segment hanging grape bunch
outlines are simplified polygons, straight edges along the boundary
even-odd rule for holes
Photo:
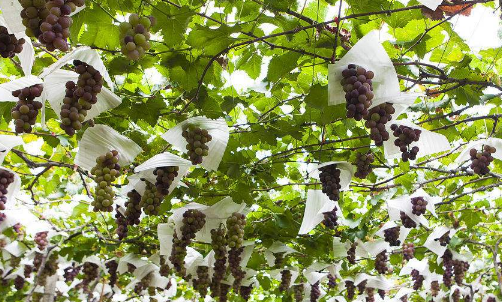
[[[44,286],[46,282],[47,277],[52,276],[57,272],[59,266],[58,263],[58,255],[54,253],[52,253],[47,260],[42,270],[41,274],[37,280],[39,285]]]
[[[282,270],[281,273],[281,282],[279,286],[279,291],[284,292],[285,292],[289,289],[291,282],[292,275],[290,270]]]
[[[372,169],[371,165],[374,161],[375,159],[374,155],[370,152],[366,153],[357,153],[356,156],[356,164],[357,170],[354,175],[359,178],[361,179],[365,179],[372,171]]]
[[[26,28],[25,32],[28,37],[38,38],[41,33],[40,26],[42,20],[45,20],[50,13],[46,6],[46,0],[18,0],[23,9],[20,14],[23,24]]]
[[[210,283],[209,272],[209,268],[206,266],[198,266],[196,271],[197,275],[197,278],[192,281],[194,288],[200,293],[201,297],[205,297],[207,295],[208,289]]]
[[[379,274],[386,274],[389,270],[387,266],[387,263],[388,259],[386,251],[384,250],[376,256],[375,263],[375,268]]]
[[[418,216],[425,214],[428,203],[423,197],[413,197],[415,198],[411,198],[412,208],[412,213]]]
[[[381,289],[379,289],[378,292],[379,296],[383,299],[385,299],[386,291]]]
[[[160,265],[159,274],[164,277],[168,277],[171,273],[171,270],[168,263],[167,262],[165,256],[160,256]]]
[[[36,122],[39,110],[42,108],[42,103],[38,101],[34,101],[34,99],[41,96],[44,87],[40,84],[31,86],[11,92],[13,96],[19,99],[16,105],[11,110],[11,115],[15,125],[15,133],[31,133],[32,127]]]
[[[319,299],[321,294],[320,287],[320,283],[318,280],[315,284],[311,285],[310,302],[315,302]]]
[[[90,262],[85,262],[83,265],[82,272],[84,276],[82,280],[83,285],[85,286],[89,285],[92,281],[98,278],[99,274],[99,266],[94,263]]]
[[[42,261],[44,257],[44,254],[37,252],[35,252],[35,255],[33,261],[33,266],[35,270],[38,270],[40,268]]]
[[[125,210],[125,215],[127,223],[128,226],[138,225],[140,222],[139,217],[140,219],[141,213],[141,206],[140,204],[141,200],[141,196],[136,190],[132,190],[127,193],[128,200],[125,204],[126,212]]]
[[[228,255],[228,259],[229,269],[234,279],[233,285],[234,291],[237,291],[240,287],[241,282],[245,276],[245,272],[242,269],[240,264],[242,259],[241,255],[244,249],[243,247],[239,247],[241,248],[236,248],[230,249]]]
[[[144,213],[148,215],[158,215],[160,212],[160,207],[164,197],[157,193],[157,188],[151,183],[146,180],[146,187],[140,202],[140,207],[143,208]]]
[[[190,125],[186,127],[182,133],[182,136],[186,139],[187,143],[186,147],[188,151],[188,155],[191,162],[195,165],[202,163],[203,157],[208,155],[208,148],[207,143],[211,141],[212,137],[207,130],[194,125]]]
[[[61,118],[60,128],[65,131],[67,135],[72,136],[79,130],[82,129],[82,124],[87,116],[88,112],[97,101],[97,94],[101,92],[103,84],[103,78],[100,72],[93,67],[84,62],[78,60],[74,60],[75,72],[79,74],[77,84],[69,80],[66,84],[66,92],[60,112]]]
[[[415,290],[419,290],[422,286],[425,279],[424,276],[422,276],[418,270],[414,269],[413,269],[411,273],[412,279],[414,281],[413,288]]]
[[[356,254],[356,248],[357,244],[356,243],[352,243],[351,246],[347,252],[347,259],[350,264],[356,264],[356,257],[355,252]]]
[[[496,302],[496,298],[492,296],[491,296],[487,298],[486,302]]]
[[[472,161],[470,166],[473,171],[477,174],[482,176],[488,174],[490,171],[489,166],[494,159],[492,155],[496,152],[496,148],[484,144],[483,148],[483,152],[479,152],[475,149],[471,149],[470,152],[471,161]]]
[[[372,80],[374,76],[374,73],[354,64],[349,64],[347,68],[342,71],[342,77],[341,84],[345,93],[347,116],[349,118],[353,118],[358,121],[362,120],[362,118],[368,115],[368,110],[372,103],[374,96],[372,84]]]
[[[432,281],[430,286],[431,294],[434,298],[435,297],[439,294],[440,290],[440,285],[438,281]]]
[[[443,261],[444,272],[443,275],[443,283],[446,287],[451,288],[452,284],[452,279],[454,267],[453,269],[453,256],[451,251],[447,249],[446,249],[442,257]]]
[[[449,232],[446,232],[446,233],[442,235],[442,236],[435,240],[438,240],[441,246],[447,246],[449,244],[451,239],[449,235]]]
[[[366,302],[374,302],[375,300],[374,292],[374,288],[372,288],[368,287],[367,289],[366,287],[366,293],[367,297],[366,298]]]
[[[179,239],[176,233],[173,237],[173,244],[170,258],[169,258],[175,269],[182,277],[185,276],[184,259],[187,253],[186,248],[191,242],[195,237],[197,232],[202,229],[205,223],[205,214],[198,210],[189,209],[183,213],[183,217],[181,229],[181,235]]]
[[[330,273],[328,276],[328,287],[331,288],[335,288],[337,286],[336,277],[334,276]]]
[[[340,182],[340,177],[341,171],[338,169],[336,164],[320,167],[319,169],[320,173],[319,176],[322,186],[322,191],[331,199],[329,200],[338,201],[340,197],[340,191],[341,187]]]
[[[230,285],[223,283],[221,283],[220,286],[219,298],[219,302],[224,302],[228,301],[228,297],[227,297],[231,287]]]
[[[337,222],[336,207],[331,210],[331,211],[323,213],[324,217],[323,224],[329,229],[335,229],[338,224]]]
[[[296,285],[293,287],[295,302],[299,302],[303,301],[304,289],[304,288],[303,284],[298,284],[300,285]]]
[[[8,186],[9,188],[10,184],[14,182],[14,174],[9,171],[4,169],[0,169],[0,210],[5,210],[5,205],[7,202]]]
[[[399,246],[401,243],[400,239],[399,241],[400,231],[400,227],[398,226],[390,228],[384,230],[384,237],[385,241],[389,243],[391,247],[392,246]]]
[[[17,276],[14,280],[14,285],[17,291],[18,290],[22,290],[22,287],[23,289],[25,283],[25,279],[21,276]]]
[[[455,281],[460,287],[463,283],[463,280],[465,276],[465,274],[468,270],[470,266],[468,262],[463,261],[459,260],[453,260],[453,263],[452,261],[455,277]]]
[[[75,263],[73,263],[72,266],[70,266],[64,269],[64,277],[66,282],[72,282],[79,273],[82,267],[80,266],[75,266]]]
[[[400,218],[402,223],[405,228],[413,228],[417,227],[417,226],[416,222],[403,212],[401,210],[400,214]]]
[[[167,196],[169,193],[169,188],[172,184],[174,180],[178,175],[179,167],[175,166],[169,166],[167,167],[161,167],[157,168],[154,170],[154,174],[156,177],[156,181],[155,185],[157,189],[157,193],[163,196]]]
[[[453,293],[451,297],[452,301],[455,302],[460,302],[461,294],[460,295],[460,291],[457,287]]]
[[[284,260],[285,253],[283,252],[279,252],[281,253],[274,253],[275,260],[274,261],[274,268],[282,268],[284,265]]]
[[[45,248],[48,244],[48,232],[46,231],[42,231],[44,232],[39,232],[35,234],[34,240],[40,250],[44,250]]]
[[[115,222],[117,225],[116,233],[117,233],[119,240],[123,240],[122,239],[127,237],[128,231],[126,218],[122,215],[119,210],[119,206],[117,204],[116,208],[115,217]]]
[[[414,250],[415,252],[414,244],[412,243],[404,243],[402,248],[403,258],[408,261],[414,258]]]
[[[25,278],[29,278],[30,276],[33,271],[33,266],[31,265],[25,265],[23,270],[23,274]]]
[[[220,228],[211,230],[211,246],[214,252],[214,256],[215,260],[213,267],[213,273],[211,285],[211,291],[216,294],[219,292],[219,288],[220,282],[224,279],[226,270],[227,253],[227,249],[226,244],[227,244],[226,233],[224,228],[220,227]]]
[[[0,55],[4,58],[11,58],[18,54],[22,52],[24,43],[25,43],[25,38],[17,39],[14,34],[9,34],[7,28],[3,26],[0,26]]]
[[[96,159],[96,166],[91,170],[91,174],[95,176],[95,180],[98,186],[97,186],[94,199],[92,203],[95,212],[100,211],[111,212],[113,209],[113,201],[115,194],[113,190],[112,183],[121,175],[121,168],[119,164],[119,156],[118,151],[113,150],[101,156]]]
[[[230,270],[232,274],[237,281],[236,286],[238,285],[244,276],[244,273],[241,269],[240,265],[241,255],[243,251],[242,247],[244,235],[244,228],[246,224],[246,220],[245,215],[235,212],[226,220],[227,234],[227,243],[230,249],[228,258]]]
[[[242,298],[244,301],[248,301],[251,295],[253,288],[251,284],[250,286],[241,286],[239,290],[239,293]]]
[[[419,149],[417,146],[410,148],[410,145],[414,142],[418,142],[421,134],[421,130],[417,129],[413,129],[413,128],[402,125],[392,124],[391,129],[396,140],[394,141],[394,145],[400,148],[400,150],[402,153],[402,161],[406,162],[411,159],[411,160],[415,160]]]
[[[391,103],[384,103],[371,108],[367,116],[365,116],[365,127],[370,129],[370,138],[374,141],[376,146],[382,146],[384,141],[387,141],[389,138],[389,134],[385,127],[386,123],[392,119],[391,115],[395,113],[395,109]]]
[[[141,17],[137,14],[131,14],[129,17],[128,22],[122,22],[120,25],[120,41],[122,53],[129,59],[135,61],[143,57],[145,54],[151,47],[149,42],[150,34],[149,30],[156,24],[156,20],[153,16],[145,17],[146,16]]]
[[[350,300],[352,300],[354,298],[355,294],[355,288],[356,288],[353,281],[347,280],[346,279],[345,284],[347,294],[347,298]]]
[[[52,51],[56,49],[63,51],[68,51],[69,47],[67,40],[70,35],[70,27],[72,23],[72,19],[69,15],[75,10],[77,6],[81,7],[85,4],[84,0],[51,0],[46,2],[45,7],[48,11],[47,17],[41,19],[40,30],[37,37],[40,42],[46,46],[47,50]],[[45,10],[41,12],[45,15]]]

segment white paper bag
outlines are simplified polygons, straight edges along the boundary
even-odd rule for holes
[[[390,139],[384,142],[384,154],[386,159],[400,158],[402,154],[399,147],[395,146],[394,142],[396,138],[393,134],[393,132],[390,128],[393,124],[405,126],[409,127],[413,129],[417,129],[422,131],[418,142],[414,142],[410,145],[410,149],[416,146],[420,149],[416,157],[419,158],[429,155],[442,152],[447,151],[451,149],[448,139],[443,135],[429,131],[410,122],[406,120],[391,121],[385,125],[386,129],[390,134]]]
[[[77,82],[79,76],[76,72],[58,69],[44,77],[44,89],[47,93],[46,98],[57,115],[60,116],[61,106],[63,105],[63,101],[66,94],[66,82],[70,81]],[[91,109],[87,111],[87,116],[85,117],[85,121],[97,117],[102,113],[121,105],[122,99],[107,88],[103,86],[101,92],[97,94],[97,102],[92,105]]]
[[[324,213],[333,210],[336,206],[338,219],[339,223],[343,218],[342,213],[337,203],[337,202],[331,200],[320,190],[308,190],[307,195],[307,200],[303,220],[298,234],[306,234],[315,228],[319,224],[324,220]]]
[[[275,258],[276,258],[274,254],[283,253],[284,253],[284,257],[285,256],[289,254],[297,252],[296,250],[288,246],[283,243],[278,241],[274,241],[272,245],[269,248],[265,250],[264,255],[267,261],[268,266],[273,267],[275,264]]]
[[[187,143],[186,139],[182,136],[183,129],[189,125],[196,125],[207,130],[212,137],[211,141],[207,143],[208,149],[208,155],[204,157],[201,165],[208,170],[211,171],[217,170],[225,151],[229,138],[229,129],[227,124],[224,119],[213,120],[205,117],[193,117],[182,122],[162,135],[162,138],[171,144],[177,149],[183,152],[187,152],[186,147]]]
[[[352,164],[351,164],[347,162],[333,161],[335,162],[329,162],[321,164],[316,167],[310,171],[309,172],[310,176],[314,178],[319,180],[320,170],[320,168],[336,164],[338,169],[340,170],[340,184],[341,188],[340,191],[343,191],[348,189],[350,184],[350,182],[353,176],[354,172]]]
[[[412,213],[412,206],[411,201],[409,196],[403,196],[396,199],[391,200],[387,201],[387,206],[390,219],[396,221],[401,221],[400,214],[401,211],[405,213],[409,217],[418,225],[421,224],[429,228],[428,220],[423,216],[425,215],[418,216]]]
[[[407,106],[413,104],[418,95],[413,93],[409,94],[400,92],[399,81],[393,63],[378,39],[379,32],[374,30],[363,37],[350,49],[344,57],[334,64],[328,65],[328,77],[329,105],[345,104],[345,93],[340,82],[342,79],[342,72],[350,64],[356,64],[374,72],[375,76],[372,82],[374,95],[371,108],[386,102],[395,104],[396,113],[393,115],[396,119],[404,110]]]
[[[502,139],[496,138],[489,138],[487,139],[483,139],[476,141],[474,141],[465,146],[463,150],[455,160],[455,162],[459,163],[463,163],[465,161],[470,160],[470,151],[471,149],[475,149],[480,152],[483,145],[488,145],[496,148],[496,152],[492,154],[493,157],[502,160]]]
[[[65,65],[69,63],[72,64],[74,60],[79,60],[88,64],[95,68],[103,77],[104,81],[108,84],[109,88],[113,91],[114,87],[113,83],[105,66],[98,52],[95,50],[87,46],[79,47],[68,53],[56,62],[43,70],[44,71],[40,74],[40,78],[45,78],[50,74],[60,69]]]
[[[23,77],[1,84],[0,85],[0,102],[17,102],[19,99],[11,94],[13,91],[39,84],[43,84],[43,81],[38,77],[31,75]],[[40,97],[35,99],[35,100],[43,102],[42,98]],[[44,89],[45,92],[45,86]]]
[[[128,138],[120,134],[115,130],[108,126],[104,125],[96,125],[87,129],[83,135],[79,145],[79,149],[76,155],[75,164],[89,171],[96,165],[96,158],[103,155],[112,150],[117,150],[119,155],[119,164],[123,167],[130,164],[142,150],[137,144]]]
[[[134,169],[134,172],[138,174],[139,178],[143,178],[153,184],[157,183],[156,182],[156,175],[154,175],[154,171],[156,168],[174,166],[179,167],[178,176],[174,178],[173,182],[169,188],[169,193],[171,193],[178,185],[180,181],[187,173],[189,169],[192,165],[190,161],[181,158],[168,152],[163,152],[165,153],[158,154],[149,159],[145,162]],[[138,187],[139,190],[143,189],[143,193],[145,188]]]
[[[438,239],[447,233],[449,234],[450,238],[454,235],[456,231],[445,226],[439,226],[434,228],[432,232],[426,240],[425,244],[424,242],[424,247],[428,248],[431,251],[440,257],[441,257],[445,254],[444,253],[447,248],[446,246],[441,246],[441,245]]]
[[[11,135],[0,135],[0,165],[2,164],[5,157],[10,150],[15,147],[24,143],[22,137]]]

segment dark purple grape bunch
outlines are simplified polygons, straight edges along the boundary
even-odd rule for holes
[[[175,166],[171,166],[167,167],[159,167],[154,170],[154,174],[156,177],[156,181],[155,185],[157,190],[157,193],[163,196],[167,196],[169,193],[169,188],[172,184],[174,180],[178,175],[179,167]]]
[[[492,296],[491,296],[487,298],[487,302],[496,302],[496,298]]]
[[[85,0],[50,0],[46,2],[45,6],[48,11],[48,15],[44,18],[40,25],[40,34],[37,36],[39,41],[46,46],[47,50],[52,51],[58,49],[65,52],[69,50],[69,46],[67,40],[70,35],[70,28],[72,21],[70,14],[75,11],[77,6],[81,7],[85,4]]]
[[[457,287],[453,293],[451,297],[451,298],[453,302],[460,302],[461,296],[460,290]]]
[[[427,208],[428,202],[422,197],[413,197],[412,199],[411,197],[412,209],[412,213],[418,216],[425,214]]]
[[[392,124],[391,129],[396,140],[394,141],[394,145],[400,148],[400,150],[402,153],[402,160],[406,162],[406,161],[411,160],[415,160],[420,148],[416,146],[410,148],[410,145],[414,142],[418,142],[421,134],[421,130],[402,125]]]
[[[453,265],[455,277],[455,281],[460,287],[463,283],[463,279],[464,281],[465,274],[468,270],[470,266],[471,265],[467,262],[459,260],[453,260]]]
[[[311,284],[310,302],[315,302],[319,299],[321,294],[320,287],[320,283],[319,281],[312,285]]]
[[[121,240],[127,237],[128,232],[128,228],[127,221],[123,214],[119,211],[119,207],[117,204],[115,212],[115,222],[117,225],[116,232],[118,236],[118,239]]]
[[[335,229],[338,224],[337,220],[336,207],[332,209],[334,210],[332,210],[328,212],[325,212],[323,213],[324,217],[323,224],[329,229]]]
[[[357,170],[354,175],[360,179],[364,179],[372,172],[372,168],[371,164],[373,163],[375,159],[374,155],[370,152],[366,152],[368,153],[357,153],[356,156],[356,164]]]
[[[4,58],[11,58],[18,54],[22,52],[24,43],[25,43],[25,38],[17,39],[14,34],[10,34],[5,26],[0,26],[0,56]]]
[[[347,259],[350,264],[356,264],[356,249],[357,245],[356,243],[352,243],[350,248],[348,249],[347,254]]]
[[[16,105],[11,110],[11,115],[15,125],[15,133],[31,133],[32,127],[36,122],[39,111],[43,106],[41,102],[33,100],[42,95],[43,87],[41,84],[31,86],[11,92],[13,96],[19,99]]]
[[[253,288],[253,286],[251,285],[249,286],[241,286],[239,290],[239,294],[244,301],[248,301],[251,295]]]
[[[336,164],[329,165],[319,168],[320,173],[319,176],[322,186],[322,191],[331,199],[329,200],[338,201],[340,197],[340,192],[341,188],[340,179],[341,171],[338,169]]]
[[[417,226],[416,222],[412,219],[405,213],[401,211],[400,214],[400,218],[402,223],[405,228],[416,228]]]
[[[72,266],[66,267],[64,270],[64,277],[66,282],[72,282],[79,273],[82,267],[83,266],[76,266],[75,262],[74,264],[73,262]]]
[[[328,287],[332,289],[336,287],[337,286],[336,277],[331,274],[329,274],[328,277]]]
[[[412,279],[414,281],[413,288],[415,290],[419,290],[422,286],[425,279],[426,278],[422,275],[421,275],[419,271],[415,269],[413,269],[411,273]]]
[[[4,169],[0,169],[0,210],[5,210],[5,205],[7,202],[8,186],[9,188],[10,184],[14,182],[14,174],[9,171]]]
[[[35,234],[34,240],[40,250],[44,250],[45,248],[48,244],[48,232],[46,231],[42,231],[44,232],[39,232]]]
[[[22,290],[25,284],[25,279],[21,276],[18,275],[14,280],[14,285],[17,291],[18,289],[18,291]]]
[[[355,294],[355,292],[356,286],[355,286],[353,281],[347,280],[346,279],[345,284],[347,296],[348,299],[351,300],[354,298]]]
[[[294,294],[295,302],[302,302],[303,300],[304,292],[304,288],[303,284],[297,284],[299,285],[294,285],[293,290]]]
[[[389,270],[387,263],[388,261],[387,252],[384,250],[376,256],[375,263],[375,268],[379,274],[386,274]]]
[[[490,171],[489,166],[494,159],[492,155],[496,152],[496,148],[486,145],[484,145],[482,152],[478,152],[475,148],[470,150],[471,163],[470,167],[476,174],[481,175],[487,175]]]
[[[385,241],[389,243],[391,247],[392,246],[397,246],[401,245],[401,241],[399,240],[400,232],[400,227],[398,226],[390,228],[384,230],[384,237]]]
[[[447,288],[451,288],[452,284],[452,278],[454,273],[453,260],[453,256],[452,252],[448,249],[446,249],[442,257],[443,261],[444,272],[443,275],[443,283]]]
[[[444,247],[448,245],[449,244],[451,239],[449,235],[449,232],[447,232],[440,237],[435,240],[439,241],[440,245]]]
[[[382,146],[384,141],[388,140],[390,136],[385,126],[392,118],[392,114],[396,113],[392,103],[384,103],[370,109],[369,114],[363,118],[366,120],[365,125],[366,128],[370,129],[370,138],[374,141],[376,146]]]
[[[126,210],[125,213],[126,221],[127,219],[127,224],[131,226],[140,224],[141,209],[141,205],[140,204],[141,200],[141,196],[136,190],[132,190],[127,193],[128,201],[126,201],[125,206]]]
[[[112,287],[115,285],[118,279],[118,273],[117,275],[118,266],[118,262],[115,260],[111,260],[107,262],[106,261],[105,265],[110,275],[109,281],[109,285]]]
[[[353,118],[358,121],[362,120],[362,118],[368,115],[368,110],[372,103],[374,96],[372,84],[372,80],[374,77],[374,73],[354,64],[349,64],[347,68],[342,71],[342,77],[341,84],[345,93],[347,116],[349,118]]]
[[[432,281],[430,286],[431,294],[434,297],[436,297],[439,293],[441,289],[440,286],[439,281],[435,280],[437,281]],[[494,300],[493,302],[495,302]]]
[[[408,261],[414,258],[414,256],[415,248],[413,243],[404,243],[402,248],[403,258],[407,261]]]

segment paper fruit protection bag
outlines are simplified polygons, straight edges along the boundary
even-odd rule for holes
[[[45,69],[40,76],[44,81],[44,90],[46,97],[54,111],[59,115],[66,92],[66,82],[70,81],[77,82],[78,76],[77,72],[61,69],[67,64],[72,64],[74,60],[79,60],[90,65],[100,72],[109,88],[103,86],[101,92],[97,94],[97,101],[88,112],[85,120],[89,120],[110,109],[117,107],[122,101],[118,96],[113,93],[114,85],[99,54],[94,50],[88,47],[79,47],[74,50],[63,57],[55,63]]]
[[[229,129],[224,119],[213,120],[205,117],[193,117],[182,122],[172,128],[162,135],[162,138],[179,150],[186,153],[187,149],[186,147],[187,143],[186,139],[182,136],[183,130],[190,125],[194,125],[207,130],[212,137],[211,141],[207,143],[208,149],[208,155],[203,158],[201,165],[208,170],[211,171],[217,170],[222,159],[229,139]]]
[[[328,77],[329,105],[345,104],[345,93],[341,84],[342,76],[342,71],[347,68],[349,64],[354,64],[362,67],[369,71],[373,71],[375,75],[372,81],[374,96],[370,108],[386,102],[393,103],[397,112],[392,116],[396,118],[410,105],[411,105],[420,94],[410,93],[402,93],[400,90],[399,81],[393,63],[378,39],[379,32],[375,30],[370,32],[362,38],[337,62],[328,66]]]
[[[313,230],[314,228],[324,220],[324,213],[329,212],[335,208],[337,209],[337,215],[339,223],[343,221],[342,213],[339,206],[337,202],[333,201],[325,194],[320,190],[309,190],[307,193],[307,200],[304,215],[300,229],[298,234],[306,234]]]
[[[122,167],[129,165],[142,150],[138,145],[128,138],[120,134],[109,126],[103,125],[96,125],[87,129],[83,135],[79,144],[79,148],[75,160],[75,164],[89,171],[96,165],[96,158],[103,155],[112,150],[117,150],[119,157],[119,165]]]

